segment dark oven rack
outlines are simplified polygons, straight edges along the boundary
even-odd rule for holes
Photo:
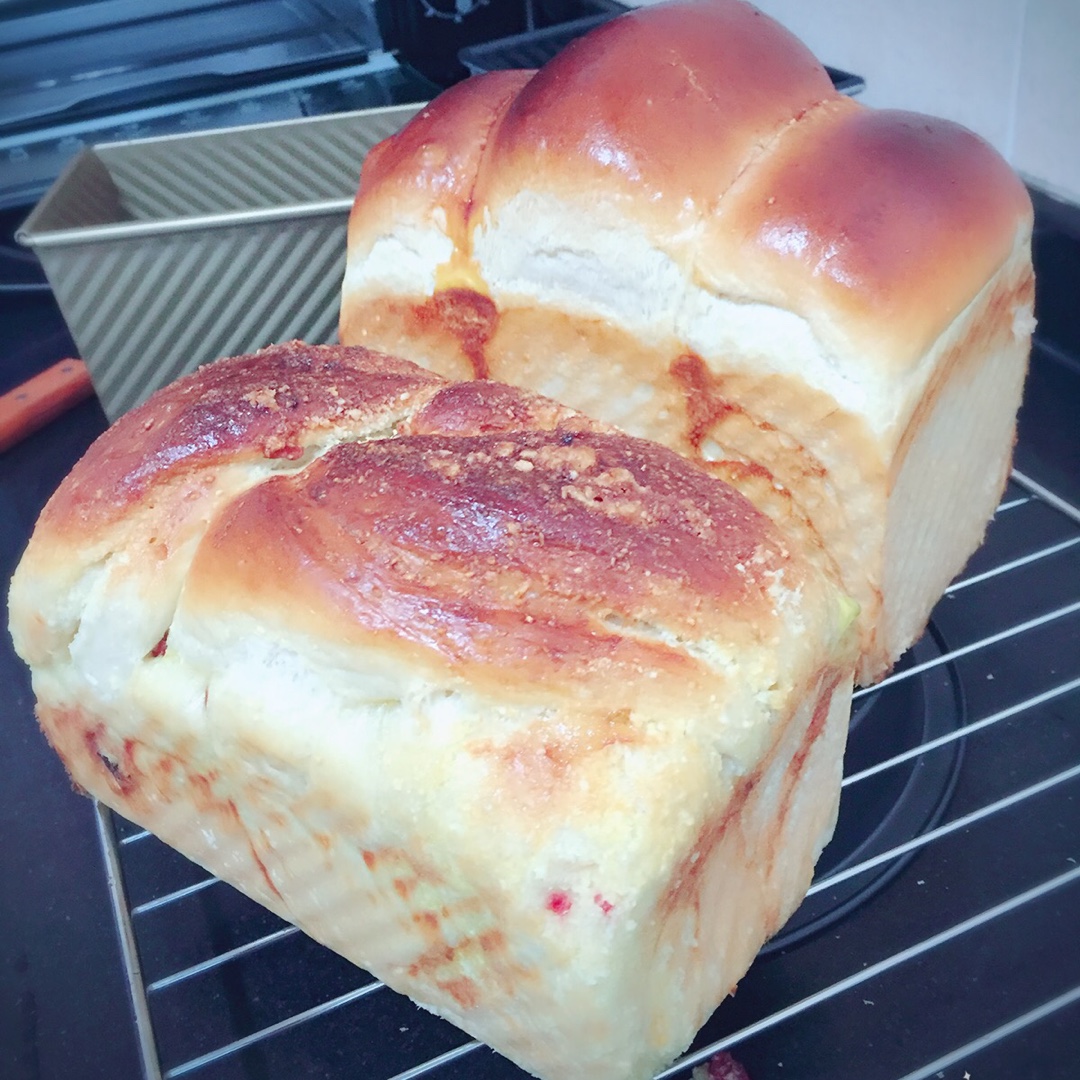
[[[1072,1032],[1080,1031],[1080,863],[1080,510],[1015,471],[983,546],[935,609],[932,632],[891,678],[857,694],[853,719],[860,717],[859,761],[847,760],[843,806],[854,807],[859,789],[900,776],[897,808],[848,814],[859,836],[849,857],[824,861],[806,904],[833,911],[766,951],[704,1029],[690,1053],[660,1076],[683,1077],[719,1050],[729,1050],[756,1080],[769,1077],[904,1080],[1063,1076],[1062,1052],[1077,1060]],[[146,1080],[300,1080],[517,1078],[525,1074],[450,1025],[424,1012],[171,851],[155,838],[98,807],[99,832],[125,958]],[[899,749],[880,733],[896,724],[887,709],[909,714],[913,700],[926,715],[918,737]]]

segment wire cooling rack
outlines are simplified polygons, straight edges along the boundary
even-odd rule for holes
[[[870,855],[847,860],[815,880],[807,904],[842,896],[849,884],[878,878],[833,924],[758,959],[735,995],[720,1007],[686,1056],[660,1075],[674,1080],[723,1049],[745,1063],[752,1077],[857,1077],[861,1080],[1069,1076],[1078,1059],[1070,1032],[1080,1030],[1080,863],[1080,510],[1015,471],[983,546],[934,612],[936,648],[919,653],[885,682],[856,694],[855,712],[875,702],[917,698],[933,720],[945,699],[964,703],[956,720],[899,749],[883,738],[881,757],[845,766],[843,806],[874,780],[900,774],[906,793],[940,768],[941,795],[908,836],[887,807],[867,827],[880,840]],[[146,1080],[302,1080],[520,1078],[524,1073],[450,1025],[415,1006],[176,854],[149,834],[98,807],[98,824],[130,989]]]

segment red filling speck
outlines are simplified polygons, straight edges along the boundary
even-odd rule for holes
[[[159,657],[165,654],[167,646],[168,632],[167,630],[162,637],[153,648],[148,655],[153,658]]]
[[[744,1067],[727,1052],[719,1052],[709,1060],[707,1075],[709,1080],[750,1080]]]
[[[564,915],[568,913],[572,906],[572,901],[570,897],[566,892],[560,891],[553,891],[549,896],[547,900],[546,906],[549,910],[558,915]]]
[[[593,897],[594,901],[600,908],[604,915],[608,915],[612,910],[614,905],[604,899],[602,895],[598,893]]]

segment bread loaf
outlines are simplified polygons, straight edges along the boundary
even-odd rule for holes
[[[796,533],[805,550],[822,549],[839,567],[846,589],[862,605],[860,681],[877,679],[922,630],[932,606],[979,542],[1007,475],[1032,326],[1031,205],[1022,183],[990,146],[956,124],[903,112],[870,109],[837,94],[818,60],[778,24],[739,0],[653,6],[621,16],[574,43],[538,72],[505,72],[475,78],[445,93],[367,158],[350,222],[340,325],[341,341],[389,349],[455,377],[488,377],[526,386],[702,461]]]
[[[14,644],[31,667],[40,723],[77,784],[326,944],[548,1080],[643,1080],[680,1051],[799,902],[834,821],[854,661],[853,604],[741,495],[672,451],[623,434],[534,395],[490,382],[449,383],[409,363],[356,348],[288,344],[206,367],[158,393],[101,436],[47,504],[10,588]]]

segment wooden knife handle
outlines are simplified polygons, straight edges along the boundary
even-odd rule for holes
[[[4,451],[94,393],[93,388],[85,363],[77,359],[66,359],[58,362],[0,397],[0,452]]]

